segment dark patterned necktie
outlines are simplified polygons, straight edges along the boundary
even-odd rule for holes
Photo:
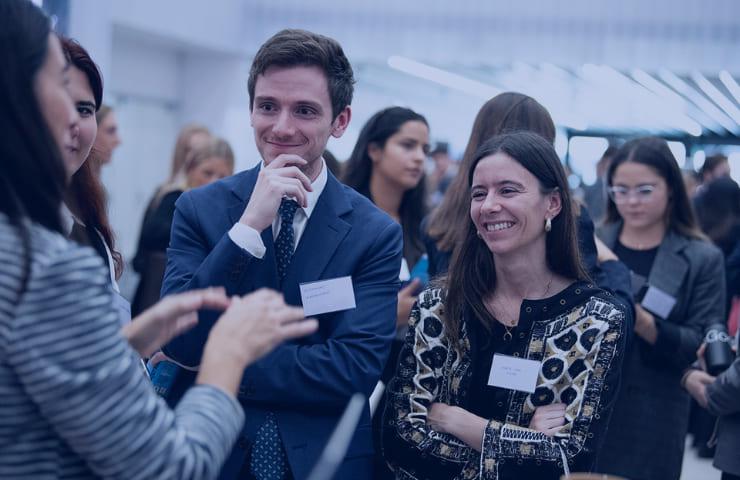
[[[280,282],[284,277],[292,258],[295,246],[295,236],[293,224],[295,213],[298,207],[297,202],[284,198],[282,201],[278,211],[281,219],[281,225],[279,233],[274,243],[277,267]]]
[[[258,480],[283,480],[288,478],[288,462],[280,438],[278,427],[274,413],[268,412],[265,422],[258,429],[253,447],[250,468],[251,474]],[[278,275],[281,283],[285,275],[292,259],[295,245],[295,234],[293,224],[295,213],[298,207],[297,202],[287,199],[283,199],[278,211],[281,219],[280,231],[274,243]]]
[[[266,419],[257,432],[252,451],[252,455],[250,465],[250,471],[256,480],[287,480],[289,471],[287,458],[284,452],[277,424],[274,413],[269,412]]]

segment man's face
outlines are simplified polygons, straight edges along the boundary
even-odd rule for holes
[[[326,75],[320,68],[312,66],[299,66],[295,67],[270,67],[256,79],[251,117],[257,147],[266,165],[282,154],[292,154],[300,156],[309,163],[304,170],[310,171],[322,154],[330,135],[338,138],[343,134],[349,122],[351,112],[349,106],[339,113],[336,119],[332,119],[332,107]]]

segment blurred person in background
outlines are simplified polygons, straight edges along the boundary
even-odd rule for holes
[[[411,279],[411,273],[425,251],[420,236],[420,224],[426,212],[426,191],[424,179],[424,164],[429,148],[429,128],[425,118],[412,110],[401,107],[391,107],[378,112],[369,119],[361,131],[350,158],[345,164],[343,182],[368,198],[402,226],[404,251],[399,279],[407,283],[399,293],[396,324],[400,329],[406,325],[411,308],[422,285],[419,278]]]
[[[740,275],[735,259],[740,251],[740,186],[731,178],[726,175],[710,182],[703,190],[701,195],[695,199],[694,206],[701,227],[704,232],[723,252],[725,259],[725,272],[727,280],[727,311],[731,313],[728,322],[728,330],[732,336],[737,329],[740,312]]]
[[[730,176],[731,170],[728,157],[722,154],[716,154],[706,158],[704,163],[700,169],[700,173],[702,181],[702,185],[705,186],[714,180],[721,177]]]
[[[398,294],[396,322],[396,336],[377,391],[374,398],[379,398],[385,386],[393,375],[406,330],[411,309],[422,286],[422,280],[411,274],[425,251],[420,236],[420,223],[426,212],[424,165],[429,149],[429,127],[425,118],[412,110],[401,107],[390,107],[375,113],[363,127],[349,160],[345,164],[343,182],[368,198],[402,226],[404,250],[399,278],[402,287]],[[390,474],[379,453],[379,442],[381,413],[375,413],[373,420],[373,435],[376,445],[375,479],[389,478]],[[374,408],[376,412],[382,412],[384,406],[382,402]]]
[[[383,454],[399,479],[557,479],[571,470],[591,471],[617,394],[625,345],[625,309],[613,296],[591,284],[580,260],[573,206],[564,169],[552,145],[537,134],[522,131],[493,137],[474,153],[466,175],[471,192],[468,216],[462,243],[455,249],[448,277],[423,292],[412,311],[408,331],[395,376],[389,384],[383,426]],[[497,358],[510,362],[511,372],[532,369],[527,381],[496,367]],[[496,382],[513,377],[523,381],[515,383]]]
[[[121,276],[123,268],[123,258],[115,248],[115,238],[108,219],[105,190],[94,170],[99,152],[93,146],[99,132],[95,115],[101,104],[103,93],[102,78],[98,68],[85,49],[74,40],[60,37],[61,46],[66,58],[70,65],[68,89],[80,118],[79,122],[70,134],[73,140],[71,145],[61,151],[70,167],[67,174],[71,177],[66,191],[63,212],[64,225],[68,236],[79,243],[92,247],[101,257],[109,268],[113,288],[118,292],[117,279]]]
[[[0,308],[0,382],[3,400],[0,404],[0,476],[13,479],[100,478],[122,479],[145,478],[200,479],[215,478],[245,419],[235,396],[243,369],[282,340],[311,333],[318,327],[315,321],[292,323],[304,317],[302,309],[287,307],[276,293],[263,291],[243,299],[227,297],[221,289],[199,290],[168,298],[121,329],[114,304],[108,271],[96,252],[66,239],[60,210],[70,172],[77,168],[78,158],[65,152],[79,148],[80,113],[69,92],[73,80],[72,68],[42,11],[27,0],[3,0],[0,5],[0,124],[2,128],[0,182]],[[193,326],[199,308],[226,309],[210,336],[197,381],[175,412],[158,398],[137,365],[139,356],[147,356],[162,343]]]
[[[438,205],[442,200],[446,192],[455,176],[456,171],[449,153],[449,144],[446,142],[437,142],[429,154],[433,163],[434,167],[427,180],[428,186],[428,191],[431,192],[430,199],[430,205],[433,207]]]
[[[614,145],[610,145],[604,152],[596,165],[596,180],[594,184],[584,188],[584,202],[595,224],[599,224],[603,218],[605,211],[607,201],[607,197],[605,185],[605,176],[612,158],[617,149]]]
[[[92,165],[95,173],[99,178],[102,167],[110,163],[112,159],[113,152],[121,143],[116,115],[112,108],[108,105],[103,104],[99,106],[95,116],[98,127],[98,131],[93,148],[96,153],[95,161]]]
[[[720,417],[714,433],[716,448],[713,465],[722,472],[721,480],[740,480],[740,456],[738,452],[740,448],[740,356],[736,358],[729,368],[716,377],[709,375],[706,371],[704,359],[705,345],[698,352],[700,369],[693,368],[688,370],[682,380],[682,384],[700,406],[708,410],[711,415]],[[737,336],[734,345],[737,350]]]
[[[151,216],[153,212],[157,207],[162,198],[170,192],[181,190],[185,182],[183,168],[187,160],[190,151],[199,146],[206,143],[211,137],[210,131],[206,127],[199,125],[194,124],[187,125],[181,129],[176,140],[171,161],[169,177],[165,182],[157,187],[145,210],[143,217],[142,226],[146,221],[147,217]]]
[[[735,276],[732,271],[732,267],[729,261],[734,250],[740,246],[740,188],[731,177],[724,175],[710,181],[702,187],[701,193],[694,198],[694,207],[696,215],[702,230],[717,247],[723,252],[725,259],[725,273],[727,281],[726,310],[729,314],[727,321],[728,330],[732,336],[737,329],[740,301],[736,297],[736,293],[740,285],[735,285],[730,279]],[[690,431],[693,435],[693,446],[698,450],[699,457],[710,458],[714,455],[714,449],[708,445],[714,429],[716,419],[703,408],[698,408],[698,403],[692,402],[690,426]]]
[[[707,326],[724,319],[725,301],[725,286],[722,254],[699,230],[683,183],[678,165],[665,140],[654,138],[641,138],[626,143],[616,153],[607,174],[609,199],[604,226],[598,230],[601,240],[630,268],[636,305],[636,343],[625,358],[623,382],[597,466],[598,471],[622,476],[635,480],[679,479],[689,418],[690,397],[679,385],[683,372],[692,363]]]
[[[232,149],[225,140],[213,136],[204,142],[199,142],[188,154],[183,169],[184,179],[180,187],[173,185],[171,190],[163,196],[152,211],[146,216],[142,225],[136,254],[133,260],[133,267],[141,276],[132,305],[132,313],[135,315],[148,308],[159,300],[166,261],[166,251],[169,244],[170,234],[176,201],[185,191],[206,185],[233,174],[234,168],[234,157]]]
[[[690,169],[683,169],[681,172],[684,185],[687,192],[687,196],[692,200],[696,196],[697,190],[701,183],[701,177],[699,173],[694,170]]]

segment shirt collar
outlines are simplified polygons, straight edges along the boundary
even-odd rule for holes
[[[321,169],[319,174],[315,180],[311,183],[312,191],[307,191],[307,208],[300,207],[309,219],[317,203],[319,198],[325,187],[328,180],[327,168],[323,157],[320,158],[321,164]],[[266,168],[266,166],[263,160],[261,168]]]
[[[60,213],[62,224],[63,230],[66,237],[70,237],[75,221],[75,217],[66,205],[67,204],[62,203],[60,209]]]

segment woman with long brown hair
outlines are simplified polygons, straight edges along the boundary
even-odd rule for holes
[[[467,220],[446,279],[421,294],[417,305],[413,308],[396,375],[388,386],[383,428],[383,454],[399,479],[485,478],[493,480],[523,478],[556,479],[570,470],[591,470],[612,408],[618,386],[625,343],[625,310],[611,295],[589,283],[580,260],[573,207],[564,170],[550,142],[528,131],[494,136],[473,155],[466,176],[470,194]]]
[[[70,181],[66,191],[63,213],[67,235],[79,243],[94,248],[109,268],[113,289],[118,292],[117,279],[121,276],[123,269],[123,259],[120,253],[116,250],[115,237],[108,218],[106,192],[94,167],[99,161],[99,152],[93,147],[98,131],[96,112],[101,106],[103,91],[102,77],[96,65],[85,49],[76,41],[61,37],[60,41],[65,55],[70,64],[70,79],[68,88],[80,118],[78,125],[71,131],[72,143],[61,152],[68,160]]]
[[[71,73],[57,37],[50,31],[50,23],[41,10],[27,0],[3,0],[0,4],[0,136],[0,263],[0,364],[0,477],[17,479],[81,479],[216,478],[244,423],[244,414],[236,396],[243,369],[282,340],[316,331],[316,322],[285,323],[304,316],[301,309],[286,307],[278,294],[262,291],[245,298],[227,298],[223,289],[206,289],[170,296],[122,329],[115,311],[108,273],[95,253],[65,238],[60,209],[70,171],[75,171],[77,156],[61,152],[79,148],[80,110],[70,96]],[[155,348],[193,325],[200,308],[228,309],[211,331],[196,384],[173,412],[153,392],[137,365],[138,355],[149,356]]]

